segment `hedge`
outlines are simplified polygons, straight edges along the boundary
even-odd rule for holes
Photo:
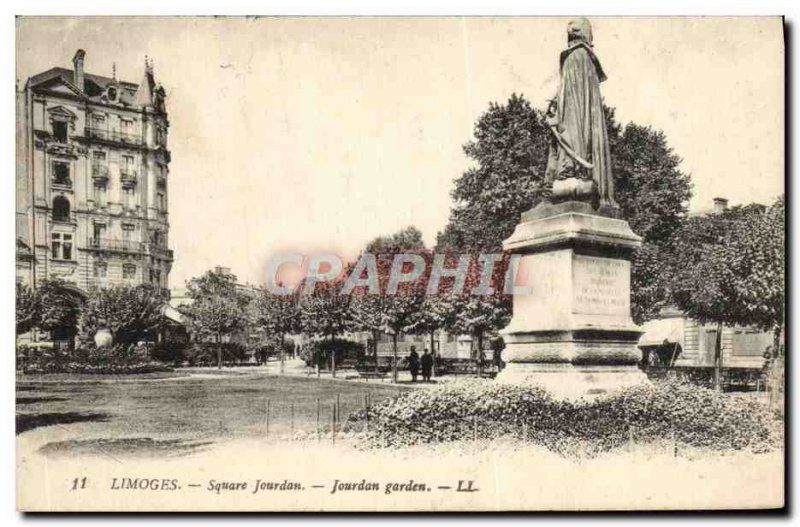
[[[633,387],[617,393],[574,402],[556,400],[540,389],[474,379],[450,383],[430,389],[408,392],[375,405],[369,409],[369,426],[365,426],[364,409],[349,417],[349,427],[365,431],[359,435],[366,446],[402,446],[422,443],[514,437],[540,445],[563,454],[595,454],[627,445],[632,439],[638,442],[665,440],[692,446],[721,450],[753,449],[757,451],[769,450],[780,442],[780,425],[762,404],[751,399],[723,394],[683,382],[667,381]]]

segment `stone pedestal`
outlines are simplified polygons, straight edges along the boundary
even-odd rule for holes
[[[544,204],[524,214],[513,235],[504,242],[504,250],[522,255],[515,282],[520,286],[530,288],[529,294],[514,294],[512,322],[502,332],[506,345],[502,359],[508,364],[498,377],[498,381],[540,385],[558,397],[576,397],[603,393],[647,381],[638,366],[641,356],[636,344],[642,332],[632,321],[630,313],[630,259],[632,250],[641,244],[641,240],[624,220],[617,217],[616,209],[594,209],[589,203],[568,201],[556,205]]]

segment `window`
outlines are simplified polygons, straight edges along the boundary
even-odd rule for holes
[[[151,284],[156,285],[160,285],[161,281],[161,274],[160,270],[155,270],[151,269],[150,272],[150,280]]]
[[[134,165],[134,157],[129,155],[121,155],[122,165],[122,170],[127,173],[131,173],[133,169]]]
[[[133,127],[133,121],[129,119],[125,119],[123,117],[120,121],[121,125],[121,129],[123,133],[129,134],[132,133]]]
[[[68,139],[68,123],[64,121],[53,121],[52,126],[53,130],[53,134],[57,142],[66,143]]]
[[[106,121],[105,116],[96,114],[92,116],[92,126],[99,129],[104,127]]]
[[[68,162],[57,161],[52,164],[53,176],[52,180],[54,184],[67,186],[71,186],[70,173],[70,166]]]
[[[122,236],[123,244],[125,248],[130,248],[131,244],[131,233],[135,228],[135,224],[124,223],[121,225],[122,229]]]
[[[105,278],[107,275],[107,262],[97,261],[94,264],[94,277],[99,278]]]
[[[158,192],[157,195],[157,205],[159,210],[163,212],[166,212],[167,207],[166,206],[166,197],[164,192]]]
[[[93,243],[95,246],[99,246],[101,240],[105,238],[106,229],[106,225],[102,223],[93,223]]]
[[[772,345],[772,334],[766,332],[762,332],[751,330],[738,330],[733,332],[732,343],[732,351],[735,356],[762,356],[768,346]]]
[[[66,222],[70,221],[70,204],[68,199],[62,196],[58,196],[53,199],[52,213],[52,217],[54,221]]]
[[[126,208],[131,209],[135,208],[136,203],[135,188],[131,186],[127,186],[122,188],[123,194],[123,203]]]
[[[93,186],[94,200],[98,205],[105,206],[106,202],[107,188],[105,180],[95,180]]]
[[[109,87],[107,90],[107,97],[109,101],[116,101],[117,97],[117,89],[114,87]]]
[[[55,259],[72,260],[72,234],[62,233],[51,233],[51,257]]]
[[[96,163],[105,163],[106,161],[106,153],[102,151],[94,151],[93,154],[93,161]]]
[[[156,132],[156,141],[157,145],[164,146],[166,146],[166,133],[164,129],[160,126],[156,126],[155,130]]]
[[[123,269],[123,279],[130,280],[135,279],[136,271],[136,266],[132,264],[123,264],[122,271]]]

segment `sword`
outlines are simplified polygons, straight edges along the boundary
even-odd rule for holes
[[[568,142],[558,131],[555,124],[547,123],[548,127],[555,137],[558,143],[571,158],[583,167],[587,169],[593,169],[594,164],[585,160],[575,153],[574,151],[570,146]]]

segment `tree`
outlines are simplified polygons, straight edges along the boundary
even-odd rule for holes
[[[614,110],[607,110],[607,121],[616,189],[616,198],[624,218],[630,223],[632,230],[643,238],[642,247],[634,252],[631,273],[631,299],[632,317],[637,324],[656,316],[660,309],[668,300],[668,286],[664,279],[668,272],[669,246],[672,237],[684,220],[691,195],[691,184],[689,176],[679,170],[681,159],[670,148],[662,131],[631,123],[626,126],[620,135],[620,127],[614,122]]]
[[[238,284],[236,276],[225,268],[218,267],[200,276],[187,281],[187,292],[192,303],[181,308],[190,317],[192,327],[198,335],[215,337],[217,344],[217,356],[218,368],[222,368],[222,337],[246,328],[249,322],[249,305],[252,299],[250,295],[246,294]]]
[[[45,332],[64,331],[74,334],[81,308],[81,304],[76,294],[70,290],[66,282],[59,278],[53,278],[41,282],[37,290],[40,306],[40,313],[38,320],[37,327]]]
[[[785,319],[785,199],[782,195],[775,203],[761,213],[756,213],[750,222],[737,222],[737,231],[733,236],[736,241],[734,265],[735,275],[739,280],[738,290],[741,296],[741,319],[744,323],[774,332],[774,350],[778,350]]]
[[[193,330],[200,336],[214,336],[217,344],[217,358],[218,368],[221,369],[223,360],[222,351],[222,337],[230,334],[245,327],[245,312],[235,298],[219,295],[203,296],[197,299],[188,309]]]
[[[534,109],[523,96],[513,95],[505,105],[491,104],[475,125],[474,139],[464,146],[465,155],[475,163],[455,182],[452,194],[454,202],[447,227],[437,236],[437,252],[465,250],[499,252],[503,241],[512,234],[521,214],[538,203],[546,167],[548,134],[541,111]],[[654,315],[667,292],[663,284],[651,284],[652,277],[661,274],[662,259],[658,255],[685,216],[691,192],[689,176],[679,170],[680,159],[670,148],[662,132],[631,123],[623,129],[616,123],[614,109],[605,108],[605,112],[616,187],[616,196],[624,218],[629,221],[634,231],[645,239],[643,250],[635,254],[632,263],[632,313],[635,321],[640,322]]]
[[[438,295],[426,295],[421,304],[414,323],[415,331],[420,334],[427,334],[430,339],[430,351],[434,360],[433,364],[434,368],[432,376],[436,376],[436,363],[435,332],[447,327],[448,317],[451,314],[450,307],[445,297]]]
[[[370,333],[372,344],[372,349],[367,351],[372,353],[376,370],[378,367],[378,342],[380,333],[386,329],[387,307],[383,294],[372,294],[362,289],[360,290],[354,290],[351,296],[350,306],[353,328],[361,331],[365,331]]]
[[[34,289],[24,284],[17,282],[16,287],[16,333],[19,335],[26,333],[32,329],[38,324],[41,307],[38,294]]]
[[[297,297],[293,295],[282,295],[274,294],[263,288],[260,293],[255,303],[255,312],[256,324],[262,327],[267,335],[277,337],[280,351],[280,372],[284,374],[285,364],[284,338],[286,334],[295,331],[299,325],[300,314]]]
[[[483,345],[485,336],[489,333],[500,328],[507,326],[510,321],[510,299],[505,295],[488,295],[484,296],[470,295],[454,295],[447,298],[452,316],[448,317],[448,331],[457,334],[467,334],[477,341],[477,349],[473,348],[477,373],[480,377],[483,359]]]
[[[351,323],[350,296],[341,293],[341,279],[329,282],[318,282],[313,292],[309,294],[303,294],[300,299],[300,310],[299,319],[303,329],[310,334],[324,338],[331,339],[349,329]],[[331,364],[332,374],[335,378],[335,353],[331,353]],[[319,361],[316,359],[318,376],[319,374]],[[302,284],[298,289],[302,291]]]
[[[393,383],[398,381],[398,355],[397,340],[400,334],[415,331],[419,318],[419,312],[425,296],[425,287],[430,268],[430,254],[425,248],[421,231],[414,226],[410,226],[392,235],[375,238],[367,246],[364,253],[375,257],[375,268],[378,290],[377,294],[369,291],[363,286],[355,288],[351,293],[351,311],[353,327],[372,332],[375,359],[377,368],[377,339],[380,332],[385,331],[391,333],[393,344],[393,360],[392,373]],[[425,265],[425,272],[412,281],[399,283],[395,292],[388,291],[391,276],[396,256],[400,254],[417,256]],[[410,272],[406,267],[414,264],[407,262],[394,271]],[[351,265],[348,275],[353,272]],[[365,278],[363,274],[357,278]]]
[[[393,256],[400,253],[407,252],[415,252],[424,251],[425,247],[421,232],[416,226],[409,226],[389,236],[378,236],[366,245],[365,252],[371,254],[382,257]]]
[[[399,335],[415,331],[417,319],[425,294],[425,288],[419,283],[410,283],[405,285],[395,294],[386,296],[385,325],[391,334],[393,343],[393,367],[392,374],[393,382],[398,383],[398,355],[397,340]]]
[[[464,153],[473,163],[455,183],[451,195],[454,201],[448,225],[437,237],[437,253],[446,248],[462,248],[498,252],[504,239],[510,236],[519,220],[520,214],[534,205],[544,179],[548,149],[548,135],[543,113],[533,108],[524,96],[513,94],[505,105],[490,103],[489,108],[475,124],[474,138],[463,146]]]
[[[236,275],[226,268],[220,267],[216,267],[215,269],[207,271],[202,276],[193,278],[187,281],[187,296],[193,300],[195,300],[205,297],[211,297],[215,296],[228,298],[236,303],[243,309],[248,305],[251,300],[250,296],[244,292],[243,288],[239,286]]]
[[[109,330],[112,336],[114,345],[134,345],[162,323],[162,312],[166,299],[159,289],[149,284],[141,284],[134,286],[116,286],[90,291],[87,301],[81,313],[79,324],[85,339],[91,339],[97,331],[104,328]]]
[[[683,227],[675,234],[671,249],[670,293],[673,301],[687,316],[700,322],[717,324],[717,335],[715,350],[715,386],[721,387],[722,355],[721,333],[724,325],[753,325],[766,329],[774,329],[778,341],[784,318],[784,207],[782,199],[769,208],[754,204],[742,207],[734,207],[721,213],[687,219]]]

